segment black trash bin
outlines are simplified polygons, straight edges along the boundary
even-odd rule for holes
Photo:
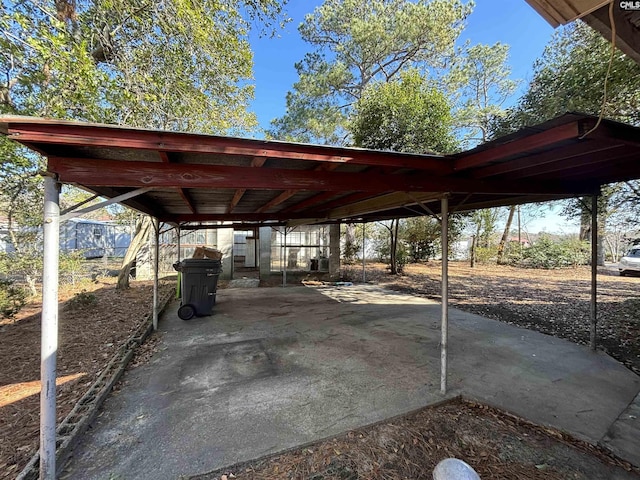
[[[218,278],[222,270],[220,260],[206,259],[185,259],[174,264],[174,268],[181,273],[181,305],[178,311],[178,317],[184,320],[188,320],[196,316],[201,316],[210,315],[215,304],[216,300],[216,293]]]

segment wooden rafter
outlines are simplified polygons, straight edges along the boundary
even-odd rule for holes
[[[540,167],[560,161],[572,159],[580,159],[589,154],[600,154],[604,157],[606,151],[620,147],[620,143],[609,143],[597,144],[592,141],[585,141],[538,154],[531,155],[501,163],[476,169],[470,172],[471,177],[478,179],[507,174]]]
[[[197,209],[195,203],[192,198],[190,194],[183,188],[176,188],[180,196],[186,204],[189,209],[193,214],[197,213]],[[166,164],[171,163],[171,160],[169,152],[163,151],[157,151],[158,154],[162,162]]]
[[[372,197],[372,194],[369,192],[356,192],[358,193],[353,193],[335,200],[325,203],[319,206],[318,210],[325,211],[338,207],[347,205],[367,199]]]
[[[290,207],[286,209],[282,210],[282,212],[296,212],[301,211],[312,206],[319,204],[331,199],[335,198],[338,193],[330,191],[317,194]]]
[[[175,188],[177,184],[182,188],[240,188],[270,190],[282,190],[283,186],[290,190],[315,191],[353,191],[355,187],[359,191],[379,193],[388,191],[443,192],[459,192],[529,194],[566,192],[568,186],[560,183],[548,182],[537,184],[510,182],[490,182],[448,177],[436,177],[426,174],[383,175],[371,173],[337,172],[323,172],[304,170],[278,169],[257,169],[248,167],[190,164],[161,164],[162,168],[150,162],[133,162],[55,157],[49,157],[49,166],[57,172],[63,182],[83,184],[88,186],[141,187],[149,186]],[[578,184],[570,193],[583,194]],[[111,175],[105,175],[104,171],[110,171]]]
[[[534,179],[542,175],[547,175],[556,172],[569,172],[577,170],[584,171],[585,167],[589,165],[603,164],[607,165],[614,161],[618,161],[625,158],[638,156],[636,149],[628,146],[620,146],[615,148],[576,157],[561,159],[555,162],[542,165],[538,165],[500,176],[506,180],[517,180],[525,178]]]
[[[326,216],[329,219],[337,219],[351,217],[357,217],[362,215],[374,213],[382,211],[392,207],[411,205],[416,205],[416,201],[425,202],[441,198],[442,193],[412,193],[396,192],[385,195],[339,207],[328,212]]]
[[[258,213],[262,213],[267,211],[272,208],[284,202],[298,193],[298,190],[286,190],[258,209]],[[316,171],[330,171],[334,170],[339,166],[336,164],[321,164],[313,170]]]
[[[232,213],[246,192],[246,188],[241,188],[236,190],[229,205],[227,209],[227,213]],[[262,167],[266,161],[266,157],[255,157],[251,163],[251,167],[256,168]]]

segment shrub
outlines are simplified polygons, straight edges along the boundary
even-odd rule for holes
[[[497,247],[481,247],[477,246],[475,250],[476,261],[481,264],[495,263],[497,256]]]
[[[23,288],[14,285],[14,282],[9,280],[0,280],[0,313],[3,318],[13,318],[26,303],[27,293]]]
[[[523,249],[521,258],[519,260],[519,266],[534,268],[551,269],[556,268],[573,267],[588,263],[590,248],[588,242],[582,242],[576,239],[564,240],[554,242],[547,236],[543,236],[530,247]]]
[[[68,300],[65,308],[68,310],[74,310],[78,309],[91,307],[97,304],[97,298],[95,294],[87,291],[83,290],[78,293],[72,298]]]

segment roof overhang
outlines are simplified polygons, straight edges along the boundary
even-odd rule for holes
[[[640,3],[636,0],[631,1],[591,0],[526,0],[543,18],[555,28],[580,18],[584,21],[610,42],[612,38],[612,18],[616,33],[615,42],[619,49],[640,64]],[[611,16],[609,10],[612,3]]]
[[[121,203],[169,223],[195,227],[221,222],[230,222],[239,226],[370,221],[439,212],[441,197],[448,196],[453,211],[544,201],[593,194],[605,183],[640,178],[640,129],[606,120],[593,132],[583,137],[596,123],[597,118],[576,114],[567,114],[552,121],[526,129],[453,156],[423,155],[161,131],[27,117],[0,117],[0,132],[47,157],[47,171],[63,183],[74,185],[107,198],[121,197],[139,190],[139,195],[124,199]]]

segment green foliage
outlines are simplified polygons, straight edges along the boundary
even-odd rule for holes
[[[361,249],[361,242],[356,241],[355,234],[355,225],[351,224],[345,224],[341,226],[341,234],[344,241],[341,250],[342,258],[346,264],[350,264],[354,263]]]
[[[519,82],[510,79],[511,71],[508,62],[509,46],[498,42],[491,46],[479,44],[467,48],[464,54],[457,56],[448,78],[449,83],[461,98],[461,104],[456,113],[456,124],[465,130],[466,135],[462,142],[467,146],[481,142],[485,142],[489,139],[491,121],[504,115],[503,104],[514,92]]]
[[[71,299],[66,302],[65,309],[71,311],[84,309],[92,307],[96,305],[98,301],[97,296],[93,293],[85,291],[87,290],[83,290],[75,295]]]
[[[14,282],[9,280],[0,280],[0,314],[3,319],[8,318],[13,318],[26,303],[27,293],[24,289],[18,286],[14,285]]]
[[[51,0],[16,2],[11,8],[3,7],[0,24],[0,72],[7,80],[0,103],[0,109],[14,113],[115,123],[165,129],[210,132],[235,132],[253,128],[257,119],[246,111],[253,92],[251,83],[252,54],[248,41],[248,31],[259,21],[271,29],[272,24],[283,19],[282,2],[267,0],[237,2],[229,0],[166,0],[155,2],[120,0],[93,0],[89,2],[55,2]]]
[[[441,92],[427,83],[417,70],[409,70],[402,73],[399,78],[386,82],[371,83],[364,91],[362,96],[355,105],[350,127],[355,145],[368,148],[403,152],[422,153],[433,151],[441,153],[452,152],[455,148],[455,141],[451,133],[452,118],[447,100]]]
[[[556,241],[552,240],[549,236],[543,235],[532,245],[523,249],[521,255],[514,255],[510,256],[511,262],[519,266],[530,268],[551,269],[577,266],[587,264],[590,259],[590,246],[588,242],[584,242],[577,239],[568,239]]]
[[[76,250],[77,251],[63,252],[60,253],[59,262],[59,274],[62,282],[74,285],[81,280],[85,273],[85,260],[82,251]]]
[[[479,246],[475,250],[475,259],[478,263],[482,264],[495,263],[497,256],[497,246],[491,246],[487,247]]]
[[[228,0],[164,0],[151,2],[139,0],[91,0],[86,2],[43,0],[32,0],[23,2],[0,2],[0,113],[38,116],[121,124],[151,128],[219,133],[235,133],[248,131],[257,125],[255,116],[247,110],[252,94],[252,54],[248,41],[249,31],[260,24],[267,31],[273,31],[278,23],[284,22],[283,2],[275,0],[247,0],[239,2]],[[0,267],[23,274],[34,294],[41,270],[41,243],[35,238],[42,220],[42,180],[36,173],[43,168],[43,159],[1,136],[0,141],[0,205],[7,218],[10,240],[15,249]]]
[[[478,247],[484,248],[488,248],[492,246],[493,235],[496,231],[499,213],[499,209],[496,208],[492,209],[483,209],[472,212],[468,219],[476,237],[476,243]]]
[[[493,126],[493,134],[497,136],[548,120],[566,112],[572,111],[598,115],[601,110],[606,74],[611,52],[611,44],[598,33],[583,23],[578,21],[557,32],[534,67],[534,75],[527,91],[515,106],[509,110],[504,118],[496,120]],[[610,76],[607,82],[607,101],[604,111],[605,117],[634,124],[640,124],[640,66],[620,51],[615,50]]]
[[[354,103],[361,98],[366,87],[373,82],[389,82],[405,70],[414,66],[422,72],[441,69],[454,52],[454,44],[463,27],[463,22],[472,10],[472,3],[463,4],[460,0],[420,0],[416,2],[405,0],[327,0],[307,16],[299,28],[302,38],[311,44],[315,50],[309,53],[296,66],[299,78],[292,91],[287,96],[287,114],[273,122],[270,135],[276,138],[321,143],[346,143],[345,124]]]
[[[441,230],[440,223],[432,217],[416,217],[404,220],[401,225],[400,234],[403,244],[407,244],[407,255],[410,262],[415,263],[428,260],[435,256],[437,247],[440,240]]]

